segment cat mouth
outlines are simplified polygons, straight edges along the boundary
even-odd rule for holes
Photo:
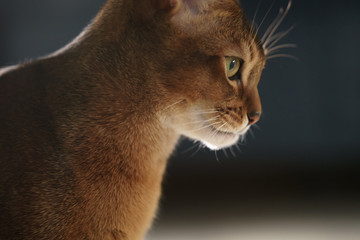
[[[231,137],[243,135],[249,130],[250,126],[249,125],[245,127],[244,127],[241,129],[235,132],[226,131],[220,130],[214,126],[210,126],[210,131],[216,133],[217,136],[226,136]]]
[[[231,132],[225,131],[220,130],[213,126],[208,127],[210,128],[210,131],[216,133],[216,136],[231,137],[236,137],[240,135],[240,134],[235,133]]]

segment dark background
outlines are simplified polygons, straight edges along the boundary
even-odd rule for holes
[[[310,216],[332,216],[335,220],[340,214],[345,219],[355,216],[359,221],[360,213],[359,175],[360,171],[360,93],[359,69],[360,39],[360,4],[357,0],[334,1],[309,1],[295,0],[289,14],[279,29],[284,30],[295,24],[295,29],[284,38],[280,43],[296,43],[298,48],[281,51],[294,56],[299,60],[282,58],[272,59],[267,63],[259,87],[263,108],[262,118],[258,125],[260,129],[253,129],[253,136],[249,133],[245,143],[240,145],[241,152],[234,148],[235,157],[230,150],[214,152],[207,150],[194,148],[191,141],[183,140],[170,161],[167,175],[164,182],[164,194],[161,213],[155,228],[156,239],[160,239],[156,231],[162,232],[167,222],[190,221],[199,225],[205,221],[225,222],[230,219],[257,216],[261,219],[272,219],[280,213],[286,219],[298,219],[298,212],[304,212]],[[48,54],[63,46],[75,37],[89,22],[106,0],[60,0],[0,0],[0,66],[15,64],[19,62]],[[280,6],[287,6],[287,1],[275,0],[272,9],[259,31],[260,36],[276,15]],[[273,1],[262,0],[254,22],[259,24]],[[259,1],[243,0],[242,3],[249,17],[253,17]]]

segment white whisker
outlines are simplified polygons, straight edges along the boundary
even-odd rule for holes
[[[253,124],[252,127],[258,130],[262,130],[261,129],[257,124]]]
[[[216,116],[212,118],[205,120],[201,120],[189,122],[180,124],[179,126],[183,126],[195,124],[200,123],[204,123],[208,122],[213,121],[220,117],[220,115]]]
[[[232,146],[230,147],[229,148],[229,149],[233,157],[236,157],[236,155],[234,151],[233,150],[233,146]]]
[[[269,43],[268,40],[271,39],[271,38],[278,28],[286,16],[290,9],[292,2],[292,0],[289,0],[289,2],[286,9],[285,8],[285,12],[281,7],[280,12],[281,13],[282,13],[281,17],[279,18],[277,22],[273,27],[271,31],[268,35],[265,41],[264,43],[263,41],[264,47],[265,49],[268,43]]]
[[[293,59],[298,61],[299,59],[289,54],[276,54],[268,56],[267,55],[267,60],[276,58],[280,58],[281,57]]]
[[[225,123],[223,124],[218,128],[213,127],[215,128],[213,129],[212,129],[208,137],[211,139],[215,137],[217,134],[217,130],[219,129],[227,123]]]
[[[240,141],[245,144],[247,144],[246,141],[246,133],[240,136]]]
[[[226,151],[226,148],[223,148],[222,150],[226,158],[230,158],[229,157]]]
[[[222,128],[228,123],[224,122],[221,126],[216,128],[216,130],[217,130],[221,131],[221,127]]]
[[[268,27],[267,29],[263,35],[261,39],[261,41],[263,44],[272,30],[274,26],[278,20],[280,17],[281,19],[281,15],[283,11],[283,8],[280,8],[280,10],[278,14],[272,22]]]
[[[254,42],[262,25],[267,17],[274,3],[275,2],[273,2],[265,14],[258,27],[257,26],[257,30],[256,33],[255,33],[251,43],[250,45],[252,45]],[[254,21],[253,19],[253,23],[254,25]]]
[[[221,164],[221,163],[217,155],[217,150],[214,150],[215,156],[218,163]]]
[[[264,44],[265,49],[269,49],[271,48],[279,41],[284,37],[291,31],[293,30],[294,26],[291,26],[289,29],[283,32],[278,33],[274,35],[269,39],[268,38]],[[269,46],[266,45],[269,44]]]
[[[216,124],[218,124],[222,122],[220,121],[217,122],[203,126],[202,127],[191,131],[192,132],[198,131],[212,126]]]
[[[198,145],[196,151],[193,153],[192,153],[190,157],[194,157],[200,150],[201,149],[203,148],[201,144],[202,143],[198,143]]]
[[[237,150],[241,153],[242,153],[242,151],[239,146],[240,144],[240,142],[239,142],[234,145]]]
[[[253,139],[255,139],[255,136],[251,128],[248,130],[248,131]]]
[[[281,49],[288,48],[296,48],[296,44],[283,44],[276,46],[269,49],[267,49],[266,55],[270,55],[269,54],[277,51]]]
[[[195,115],[193,116],[199,115],[210,114],[215,113],[219,113],[219,111],[207,111],[201,112],[202,111],[198,112],[194,112],[190,113],[187,112],[174,115],[171,116],[174,118],[176,118],[184,116]]]
[[[255,26],[255,22],[256,16],[258,12],[261,2],[261,0],[259,0],[252,20],[252,23],[250,27],[250,36],[253,32],[252,31],[256,28]]]
[[[162,110],[160,111],[164,111],[172,107],[177,104],[178,104],[183,101],[184,101],[186,100],[182,99],[178,101],[174,103],[173,103],[166,107]]]
[[[182,154],[186,153],[199,146],[200,144],[200,143],[195,141],[193,145],[190,147],[186,149],[181,152]]]
[[[215,110],[213,111],[208,111],[202,112],[203,114],[210,113],[216,113],[220,111]]]

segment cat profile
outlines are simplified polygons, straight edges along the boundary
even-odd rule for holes
[[[167,161],[181,135],[200,141],[211,149],[219,149],[231,146],[261,117],[261,105],[257,86],[266,61],[264,46],[236,0],[202,0],[198,1],[182,0],[108,0],[91,24],[71,43],[64,48],[46,57],[0,71],[0,239],[143,239],[155,215],[161,191],[161,184]]]

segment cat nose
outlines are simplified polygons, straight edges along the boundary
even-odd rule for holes
[[[252,125],[259,121],[261,113],[256,111],[252,111],[254,112],[250,112],[248,115],[249,125]]]

